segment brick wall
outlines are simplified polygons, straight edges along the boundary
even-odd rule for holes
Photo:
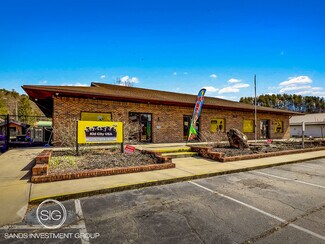
[[[160,105],[156,105],[148,103],[142,103],[124,102],[90,99],[77,98],[59,97],[54,97],[53,127],[60,123],[66,123],[72,119],[80,119],[80,112],[111,112],[113,121],[121,120],[128,121],[129,112],[148,113],[152,113],[152,139],[154,143],[165,142],[183,142],[183,115],[192,115],[193,107],[184,107]],[[242,130],[243,124],[243,119],[254,119],[254,112],[245,112],[224,110],[212,109],[207,109],[203,107],[200,120],[200,130],[210,134],[210,120],[213,118],[221,118],[225,119],[226,130],[232,127]],[[270,135],[272,139],[290,138],[289,120],[288,116],[263,113],[258,113],[258,121],[262,119],[266,119],[270,120]],[[283,121],[283,133],[274,133],[274,127],[273,123],[275,119]],[[250,140],[254,138],[254,133],[246,133]],[[260,131],[258,122],[258,132]],[[55,141],[55,133],[54,138]]]

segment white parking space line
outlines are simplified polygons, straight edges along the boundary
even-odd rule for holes
[[[316,167],[308,165],[303,164],[305,165],[300,164],[296,164],[293,166],[297,166],[311,169],[317,170],[321,170],[323,168],[316,166]]]
[[[258,171],[253,171],[250,173],[255,173],[263,175],[270,177],[276,178],[284,180],[297,182],[303,184],[316,187],[325,189],[325,186],[320,185],[307,182],[294,179],[292,179],[284,177],[271,174]]]
[[[325,241],[325,236],[319,234],[311,231],[300,226],[293,224],[290,223],[283,219],[279,217],[264,211],[260,209],[248,204],[236,199],[213,190],[206,187],[195,182],[191,181],[188,182],[190,183],[205,190],[232,201],[249,208],[267,216],[268,216],[296,229],[309,234],[320,239]]]
[[[89,236],[88,238],[87,233],[88,233],[86,227],[82,210],[80,201],[81,200],[77,199],[73,202],[75,202],[75,206],[77,217],[78,215],[79,223],[79,231],[81,235],[81,243],[84,244],[89,244]]]

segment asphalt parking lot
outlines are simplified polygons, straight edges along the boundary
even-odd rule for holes
[[[311,161],[246,172],[225,175],[192,181],[95,196],[62,202],[67,211],[67,219],[61,229],[52,230],[41,228],[36,218],[36,208],[31,209],[23,222],[13,226],[0,229],[2,243],[26,242],[31,243],[163,243],[325,243],[325,159]],[[85,234],[83,239],[73,238],[29,238],[10,236],[9,233],[43,233],[41,232]]]

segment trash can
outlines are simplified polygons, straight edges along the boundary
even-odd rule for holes
[[[7,149],[6,136],[4,135],[0,135],[0,152],[2,152],[2,153],[6,151]]]

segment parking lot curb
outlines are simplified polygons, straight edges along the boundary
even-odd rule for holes
[[[41,202],[46,199],[66,200],[71,199],[84,197],[101,194],[123,191],[128,190],[132,190],[146,187],[162,185],[175,183],[185,181],[211,177],[221,175],[236,173],[254,170],[259,169],[267,168],[289,164],[299,163],[317,159],[325,158],[325,156],[317,156],[309,158],[300,160],[290,160],[285,162],[281,162],[269,164],[263,164],[255,166],[250,166],[237,169],[221,171],[214,172],[201,174],[197,174],[189,176],[173,178],[169,179],[148,181],[143,182],[134,184],[129,184],[117,185],[117,186],[87,191],[69,192],[69,193],[54,195],[49,195],[33,198],[30,199],[29,204],[36,204]]]

